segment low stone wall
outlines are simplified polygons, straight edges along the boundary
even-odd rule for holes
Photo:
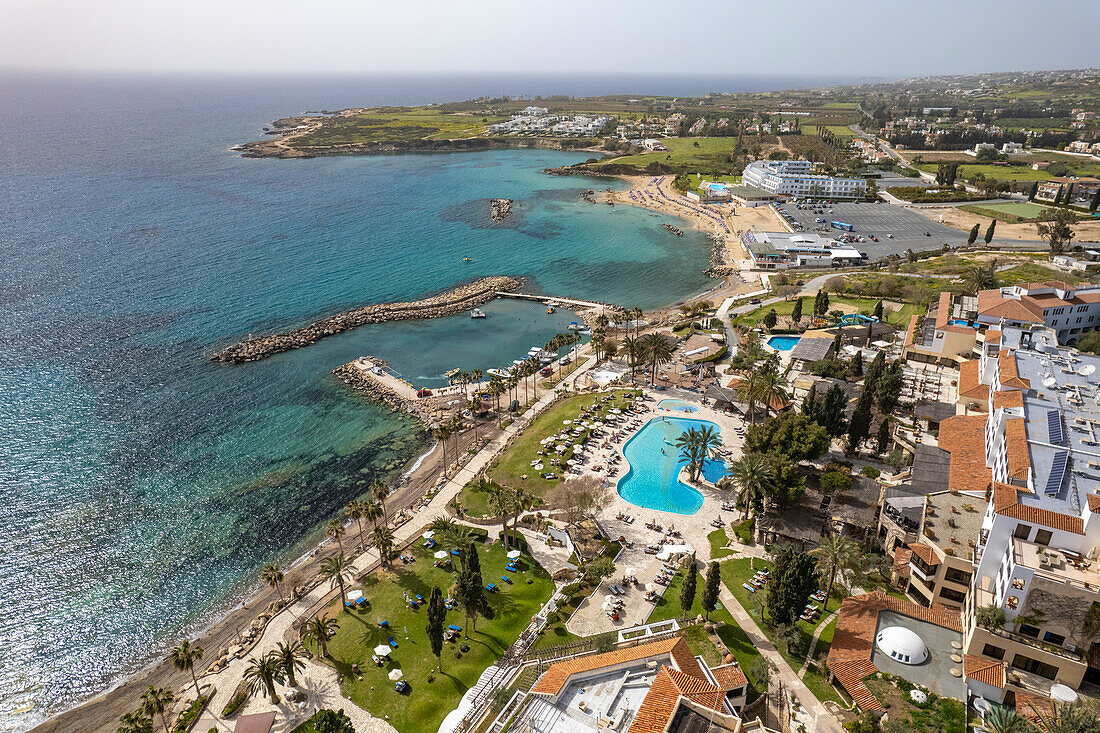
[[[481,305],[492,299],[497,291],[516,292],[522,287],[522,281],[508,276],[494,276],[478,280],[429,298],[411,302],[374,304],[357,308],[321,319],[307,326],[285,333],[258,337],[238,343],[212,356],[210,360],[235,364],[260,360],[278,353],[308,346],[328,336],[340,333],[362,325],[399,320],[410,320],[450,316]]]

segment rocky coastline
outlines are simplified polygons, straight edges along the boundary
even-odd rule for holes
[[[571,139],[482,137],[451,139],[422,139],[387,142],[371,141],[296,147],[295,140],[296,136],[309,132],[312,128],[296,128],[269,129],[264,133],[269,139],[240,144],[235,150],[243,157],[258,158],[303,159],[326,156],[349,155],[365,155],[410,152],[462,152],[507,149],[587,150],[589,149],[570,147]]]
[[[276,354],[310,345],[328,336],[343,332],[359,326],[401,320],[412,320],[450,316],[481,305],[493,299],[497,291],[516,292],[522,287],[522,280],[507,276],[492,276],[475,281],[425,299],[409,302],[375,304],[356,308],[323,318],[309,325],[292,331],[253,338],[235,344],[213,355],[211,361],[236,364],[260,360]]]
[[[427,428],[431,428],[435,421],[428,411],[423,408],[423,404],[406,399],[379,381],[371,378],[369,374],[355,362],[350,362],[333,370],[332,374],[354,392],[360,393],[385,404],[394,412],[404,412],[414,416]]]
[[[490,200],[490,217],[493,222],[502,222],[511,215],[513,202],[511,199],[496,198]]]

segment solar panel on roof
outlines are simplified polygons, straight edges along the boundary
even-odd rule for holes
[[[1061,445],[1065,442],[1061,416],[1058,410],[1048,410],[1047,413],[1048,438],[1050,443]]]
[[[1060,493],[1061,487],[1065,477],[1069,455],[1067,451],[1057,451],[1054,455],[1050,472],[1048,476],[1045,488],[1045,494],[1049,496],[1054,496]]]

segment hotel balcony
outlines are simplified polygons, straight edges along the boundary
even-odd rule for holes
[[[1032,571],[1037,579],[1069,586],[1092,593],[1100,593],[1100,572],[1097,561],[1091,561],[1073,552],[1049,547],[1018,539],[1013,539],[1013,558],[1016,565],[1025,567]]]

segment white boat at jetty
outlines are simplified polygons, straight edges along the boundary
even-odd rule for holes
[[[567,327],[568,330],[578,331],[583,329],[583,326],[575,321],[570,323]]]
[[[485,313],[479,309],[476,308],[471,311],[470,317],[473,319],[483,319],[487,317]]]
[[[492,368],[485,371],[488,375],[498,377],[502,379],[510,378],[511,374],[510,370],[496,368]]]

